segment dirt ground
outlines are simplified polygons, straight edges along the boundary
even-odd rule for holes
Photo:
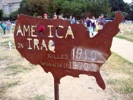
[[[23,58],[20,55],[16,50],[13,41],[14,43],[13,37],[9,38],[10,37],[0,37],[0,93],[0,100],[54,100],[54,82],[53,77],[51,73],[47,73],[38,65],[33,65]],[[129,96],[124,94],[120,94],[114,91],[112,87],[108,84],[107,85],[107,80],[111,78],[114,78],[118,76],[123,77],[127,77],[123,74],[124,75],[117,75],[117,73],[111,73],[107,70],[106,69],[106,65],[103,65],[100,71],[101,71],[101,76],[102,76],[104,80],[106,85],[106,89],[104,90],[103,90],[98,86],[94,77],[85,75],[80,75],[79,78],[75,78],[70,76],[67,76],[61,79],[61,83],[59,86],[59,92],[60,100],[133,100],[133,98],[129,97]],[[14,65],[20,65],[24,68],[19,70],[16,74],[13,74],[14,69],[9,66],[13,66]],[[11,51],[10,52],[7,44],[9,40],[13,44],[12,48],[13,47]]]

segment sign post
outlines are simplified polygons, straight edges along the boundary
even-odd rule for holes
[[[59,100],[59,83],[56,82],[54,77],[54,92],[55,100]]]
[[[124,17],[121,13],[122,12],[117,12],[113,21],[105,24],[103,28],[103,29],[98,31],[98,34],[93,37],[90,37],[89,32],[86,27],[82,24],[70,24],[70,21],[62,20],[61,19],[51,20],[40,18],[36,18],[29,16],[23,15],[19,15],[17,21],[15,28],[14,34],[16,49],[18,50],[22,57],[26,58],[29,62],[36,65],[38,64],[43,68],[46,73],[51,72],[54,78],[54,84],[55,100],[59,100],[59,87],[60,79],[65,76],[68,75],[75,77],[77,77],[81,74],[85,74],[90,76],[94,76],[96,79],[97,84],[104,90],[106,88],[103,80],[100,73],[100,67],[104,64],[111,54],[110,47],[111,49],[112,41],[113,37],[119,32],[119,25],[122,21]]]

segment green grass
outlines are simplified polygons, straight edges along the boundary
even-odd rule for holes
[[[107,75],[111,75],[116,77],[108,78],[107,80],[107,84],[109,84],[105,86],[109,87],[107,86],[110,85],[112,89],[116,91],[118,93],[126,95],[133,94],[133,63],[130,62],[124,59],[120,56],[116,55],[118,54],[113,53],[110,58],[109,58],[105,64],[104,71],[105,69],[107,73],[110,73]],[[13,61],[14,62],[10,62],[9,56],[10,58],[13,54],[14,55],[18,53],[14,52],[13,51],[12,55],[8,55],[11,53],[6,53],[1,56],[0,54],[0,62],[2,62],[2,60],[7,60],[8,63],[5,69],[8,73],[6,74],[7,76],[14,75],[19,75],[19,73],[27,72],[28,71],[34,68],[32,67],[34,66],[36,66],[29,63],[28,66],[32,66],[30,68],[18,63],[19,62],[23,60],[24,59],[19,58],[14,60],[12,57]],[[20,80],[14,80],[14,82],[6,83],[3,85],[0,84],[0,96],[2,96],[6,91],[8,89],[17,85],[18,85],[19,81]],[[122,35],[118,34],[116,37],[125,39],[129,41],[133,41],[129,39],[133,39],[133,34],[126,34]],[[43,95],[37,95],[34,97],[30,98],[30,100],[46,100],[46,97]],[[5,40],[1,42],[0,46],[4,46],[2,47],[8,46],[8,41],[6,40],[11,39],[8,37],[2,37],[2,39],[6,39]],[[119,77],[116,75],[124,75],[128,77],[119,76]],[[15,45],[14,43],[13,45]],[[20,56],[19,54],[18,56]],[[15,57],[17,57],[16,55]],[[10,63],[10,67],[9,65]],[[10,81],[9,79],[8,81]],[[117,98],[115,99],[117,100]]]
[[[0,61],[5,60],[9,57],[7,55],[3,55],[1,56],[0,57]]]
[[[133,67],[133,63],[130,62],[128,60],[125,59],[113,52],[110,58],[109,58],[109,60],[107,61],[107,63],[110,63],[112,65],[112,68],[111,68],[113,71],[115,70],[120,72],[120,71],[125,73],[126,70],[128,71],[128,74],[131,70],[133,71],[132,68]],[[112,68],[113,68],[113,69]]]
[[[133,42],[133,35],[118,35],[115,37],[122,39],[129,40],[127,41]]]
[[[14,32],[15,26],[12,25],[11,30],[13,30]]]
[[[6,90],[19,84],[19,81],[14,81],[16,82],[5,83],[7,84],[2,84],[0,87],[0,98],[6,91]]]
[[[5,35],[1,38],[4,39],[6,39],[11,38],[9,36]]]
[[[13,40],[7,40],[2,42],[1,41],[0,46],[3,46],[7,48],[9,47],[9,43],[8,45],[9,41],[11,41],[9,42],[13,45],[11,45],[13,50],[15,48],[15,44]],[[3,38],[4,38],[4,37],[3,36]],[[9,38],[9,37],[8,36],[8,38]]]
[[[0,25],[0,32],[3,32],[3,30]]]
[[[113,53],[111,57],[109,59],[106,64],[108,65],[106,66],[111,66],[106,69],[107,70],[111,73],[115,73],[113,74],[117,76],[112,78],[111,78],[107,80],[107,84],[108,84],[112,85],[110,86],[113,87],[116,92],[123,94],[133,93],[133,63],[130,62],[126,60],[114,53]]]
[[[122,94],[126,94],[133,93],[133,82],[132,84],[133,79],[131,78],[127,79],[111,79],[106,82],[111,85],[112,85],[115,91],[121,93]]]
[[[10,41],[5,41],[1,43],[1,46],[8,46],[8,42]]]
[[[38,95],[33,98],[29,100],[46,100],[44,95],[40,95],[39,97]]]
[[[18,75],[16,74],[20,73],[30,70],[32,68],[27,68],[21,65],[12,65],[10,66],[9,66],[4,69],[8,70],[12,71],[11,72],[5,75],[9,76],[12,75]]]
[[[122,39],[123,39],[133,42],[133,24],[131,23],[121,23],[119,26],[120,31],[121,30],[117,35],[116,37]]]

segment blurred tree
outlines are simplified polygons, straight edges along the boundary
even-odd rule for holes
[[[9,15],[11,21],[12,20],[16,20],[18,15],[18,10],[17,10],[13,12]]]
[[[2,8],[1,10],[0,8],[0,20],[2,20],[3,12]]]
[[[56,13],[57,15],[62,14],[66,17],[73,16],[81,18],[81,16],[83,16],[84,14],[85,17],[89,15],[90,16],[95,15],[93,16],[97,17],[101,14],[103,14],[108,17],[114,17],[114,12],[119,10],[123,12],[127,19],[128,18],[132,16],[132,11],[129,6],[130,5],[126,4],[123,0],[22,0],[20,4],[20,9],[19,7],[18,13],[21,13],[33,16],[33,15],[35,16],[39,15],[43,16],[44,13],[49,13],[47,14],[51,17]]]
[[[55,0],[57,1],[51,0],[57,3],[54,4],[58,5],[56,7],[56,11],[59,11],[57,12],[62,13],[66,16],[74,15],[75,16],[82,16],[86,11],[86,13],[88,12],[92,14],[93,15],[97,16],[97,17],[102,13],[107,14],[110,10],[109,4],[108,0]]]
[[[30,15],[29,10],[30,10],[28,4],[28,0],[22,0],[20,4],[20,8],[18,9],[18,13],[21,14],[23,14]]]
[[[109,2],[108,0],[92,0],[92,7],[90,11],[92,12],[94,16],[98,17],[99,15],[104,14],[106,17],[107,15],[110,11],[110,7]]]
[[[22,0],[20,4],[20,8],[18,10],[19,13],[23,13],[24,14],[33,16],[36,12],[37,15],[39,15],[43,16],[44,13],[48,13],[48,8],[50,0]]]
[[[119,10],[123,12],[125,9],[125,7],[126,3],[122,0],[109,0],[109,2],[111,9],[112,13],[114,11],[119,11]]]
[[[34,13],[36,13],[40,16],[41,15],[42,17],[44,13],[48,13],[49,0],[28,0],[28,4],[30,11],[30,15],[34,15]]]
[[[59,15],[60,14],[61,6],[60,8],[61,2],[59,2],[63,0],[50,0],[48,8],[48,12],[50,17],[52,17],[54,14],[55,13]]]
[[[79,17],[82,13],[82,3],[78,2],[71,1],[73,2],[68,1],[64,1],[61,6],[62,10],[60,11],[66,16],[70,16],[70,15],[74,16],[78,16],[79,14]]]
[[[110,5],[111,9],[111,12],[120,11],[122,11],[124,16],[125,16],[126,19],[130,19],[131,15],[132,17],[132,12],[130,7],[129,4],[126,3],[122,0],[109,0]]]
[[[127,19],[129,19],[133,20],[133,5],[130,6],[130,10],[129,13],[128,11],[129,15]]]

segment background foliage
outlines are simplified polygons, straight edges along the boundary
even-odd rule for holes
[[[2,17],[3,13],[2,9],[0,9],[0,20],[2,20]]]
[[[122,11],[126,19],[132,19],[133,21],[133,6],[128,6],[130,5],[126,3],[122,0],[22,0],[20,4],[20,8],[16,11],[10,14],[10,17],[11,15],[12,19],[16,19],[17,18],[17,14],[24,14],[32,16],[43,16],[44,13],[46,13],[51,17],[56,13],[57,15],[62,14],[64,18],[65,17],[74,16],[77,18],[80,18],[88,16],[90,17],[94,15],[94,16],[98,18],[100,14],[104,14],[106,16],[104,17],[112,18],[114,17],[114,13],[119,10]]]

